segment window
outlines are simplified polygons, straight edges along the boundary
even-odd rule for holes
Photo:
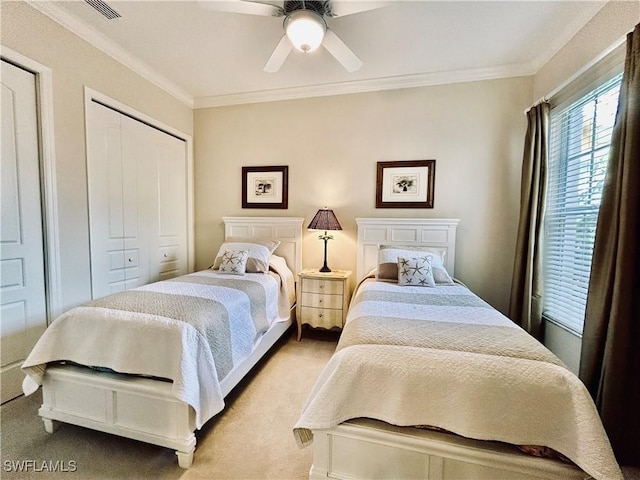
[[[552,108],[551,114],[547,196],[545,220],[544,269],[545,292],[543,313],[544,317],[578,333],[582,333],[596,226],[616,112],[622,75],[620,74],[605,83],[564,108]]]

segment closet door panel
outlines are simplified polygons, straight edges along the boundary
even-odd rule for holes
[[[154,144],[156,148],[150,169],[155,172],[156,178],[153,194],[154,198],[153,204],[157,205],[156,220],[153,225],[155,234],[151,241],[150,248],[150,262],[153,270],[151,274],[154,279],[164,279],[187,273],[187,240],[186,236],[187,226],[186,157],[186,149],[185,142],[156,130]]]
[[[146,168],[147,158],[153,154],[153,137],[151,133],[154,129],[138,121],[122,115],[121,121],[123,177],[124,213],[123,217],[124,243],[126,252],[125,261],[125,278],[126,290],[149,283],[150,279],[149,270],[149,238],[151,234],[148,227],[149,216],[153,214],[153,207],[149,199],[148,186],[150,182],[149,173]]]
[[[90,127],[87,132],[87,148],[88,152],[87,165],[88,180],[91,260],[92,294],[94,299],[125,290],[125,258],[128,254],[125,250],[124,211],[125,199],[122,180],[123,176],[121,130],[121,121],[120,114],[92,101],[87,112]]]

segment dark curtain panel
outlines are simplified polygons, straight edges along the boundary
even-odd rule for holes
[[[544,102],[534,106],[527,112],[528,124],[524,149],[521,186],[520,214],[511,290],[509,313],[510,318],[538,339],[542,339],[542,254],[541,250],[542,244],[543,222],[546,193],[546,177],[550,104]]]
[[[580,367],[580,376],[592,394],[618,460],[621,464],[640,465],[640,24],[627,36],[627,53],[602,200],[598,219],[585,319]]]

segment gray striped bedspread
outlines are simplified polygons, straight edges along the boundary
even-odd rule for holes
[[[47,329],[22,366],[26,376],[22,386],[26,394],[32,393],[40,385],[48,362],[69,361],[88,366],[108,368],[121,373],[144,375],[172,380],[174,396],[195,408],[197,428],[225,407],[220,384],[233,368],[251,353],[257,340],[274,322],[288,320],[290,298],[287,285],[277,274],[248,274],[236,277],[206,270],[147,285],[95,300],[70,310],[56,319]]]

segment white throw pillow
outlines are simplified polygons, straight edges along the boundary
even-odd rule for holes
[[[227,250],[223,253],[218,271],[221,273],[235,275],[244,275],[246,270],[247,261],[249,257],[249,251],[245,249],[246,250]]]
[[[260,243],[238,242],[224,242],[221,246],[217,254],[212,269],[218,270],[222,261],[222,255],[227,251],[236,250],[248,250],[248,259],[246,265],[246,272],[251,273],[267,273],[269,268],[269,262],[271,254],[270,248]]]
[[[436,284],[445,285],[453,285],[454,283],[444,266],[445,250],[431,247],[392,245],[380,245],[378,255],[378,264],[376,276],[377,280],[390,281],[398,281],[398,271],[397,262],[399,257],[408,258],[412,258],[420,255],[424,253],[432,255],[432,272]]]
[[[407,258],[399,257],[397,262],[398,276],[398,285],[403,286],[414,286],[435,287],[436,285],[433,274],[432,267],[432,263],[433,255],[426,254],[417,257]]]

